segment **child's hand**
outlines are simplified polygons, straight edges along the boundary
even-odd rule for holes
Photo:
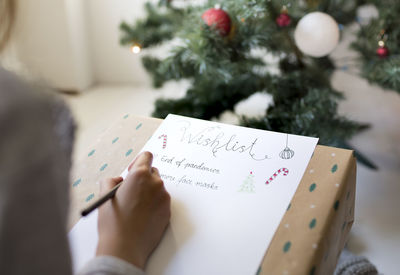
[[[169,222],[170,216],[170,197],[165,189],[157,168],[152,167],[153,155],[148,152],[141,153],[130,167],[129,173],[124,182],[117,191],[115,197],[104,204],[99,209],[98,227],[99,235],[99,241],[97,249],[97,255],[111,255],[125,260],[142,269],[143,269],[151,253],[160,241]],[[104,180],[101,185],[101,192],[106,193],[123,179],[120,177]]]

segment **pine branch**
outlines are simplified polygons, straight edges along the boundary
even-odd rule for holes
[[[120,25],[121,35],[120,43],[123,45],[131,45],[135,43],[139,44],[141,47],[145,48],[157,45],[173,38],[176,32],[180,27],[181,20],[183,19],[184,14],[182,10],[172,8],[168,5],[166,10],[163,12],[157,10],[155,6],[150,3],[146,3],[145,7],[147,15],[147,18],[143,20],[138,20],[134,25],[130,25],[124,21]]]
[[[378,9],[379,13],[379,17],[372,20],[365,26],[361,26],[357,36],[357,40],[351,45],[360,55],[362,74],[370,83],[375,83],[385,88],[394,90],[400,93],[400,30],[398,27],[400,23],[400,19],[398,15],[400,12],[400,2],[395,0],[386,0],[380,1],[370,0],[369,2],[374,4]],[[379,39],[383,41],[385,45],[389,50],[389,57],[381,57],[377,56],[376,51]]]

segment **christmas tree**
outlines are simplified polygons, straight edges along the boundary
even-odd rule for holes
[[[362,76],[372,83],[377,84],[388,89],[394,90],[400,93],[400,52],[399,48],[400,42],[400,28],[398,27],[400,23],[400,1],[396,0],[370,0],[368,2],[376,7],[377,11],[375,16],[366,22],[360,22],[360,28],[357,35],[357,40],[351,45],[360,55],[360,67],[362,70]]]
[[[242,184],[239,189],[239,192],[253,193],[255,192],[254,187],[255,189],[254,182],[254,176],[252,172],[250,172],[250,173],[246,178]]]
[[[360,28],[359,39],[352,46],[361,53],[362,74],[374,83],[400,91],[400,79],[398,49],[400,32],[396,27],[399,20],[400,4],[395,0],[376,1],[356,0],[352,1],[344,0],[242,0],[210,1],[200,4],[188,1],[161,0],[157,5],[146,3],[147,17],[132,24],[121,22],[121,44],[130,46],[133,52],[137,52],[142,48],[149,48],[174,39],[178,41],[167,58],[161,59],[146,55],[142,59],[144,67],[152,75],[154,87],[160,87],[168,81],[190,80],[191,84],[184,97],[177,99],[160,99],[156,101],[153,115],[162,118],[171,113],[206,119],[218,118],[226,111],[233,111],[236,104],[256,93],[267,93],[273,96],[273,104],[268,107],[263,117],[255,118],[240,116],[240,123],[245,126],[287,133],[320,137],[320,144],[353,149],[346,141],[354,135],[367,128],[367,124],[350,120],[336,112],[338,103],[344,96],[330,85],[330,79],[335,66],[329,55],[339,41],[339,25],[344,26],[357,20],[356,11],[359,6],[366,3],[374,3],[378,8],[380,16]],[[373,164],[356,151],[357,159],[374,169]],[[264,56],[275,56],[276,63],[269,61]]]

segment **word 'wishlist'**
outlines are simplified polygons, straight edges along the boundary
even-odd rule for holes
[[[269,159],[268,155],[258,158],[255,152],[257,149],[257,144],[258,138],[256,138],[250,143],[244,144],[237,140],[236,133],[226,137],[224,133],[219,126],[207,127],[197,132],[190,132],[191,123],[187,121],[182,121],[185,125],[181,129],[182,133],[181,142],[196,145],[203,146],[210,149],[214,157],[217,157],[217,153],[221,151],[229,152],[242,153],[248,153],[251,158],[257,161],[261,161],[267,159]]]

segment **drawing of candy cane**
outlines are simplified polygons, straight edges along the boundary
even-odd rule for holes
[[[286,168],[280,168],[282,169],[278,169],[266,182],[266,184],[268,184],[272,182],[272,180],[274,180],[281,172],[283,176],[287,176],[287,175],[289,172],[290,171]]]
[[[160,136],[159,136],[158,140],[159,139],[163,138],[163,144],[162,148],[165,149],[166,147],[167,140],[167,136],[168,135],[164,134]]]

